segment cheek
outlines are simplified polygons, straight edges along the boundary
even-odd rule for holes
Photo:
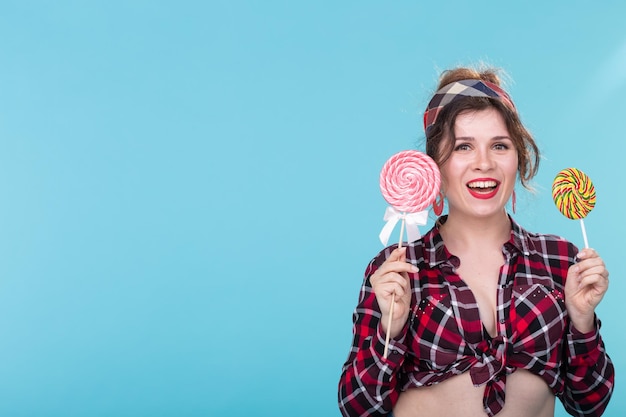
[[[511,159],[507,165],[507,172],[511,175],[517,177],[517,176],[519,172],[519,168],[520,166],[517,157],[513,158],[511,158]]]
[[[446,182],[451,183],[458,179],[462,177],[462,173],[466,171],[466,165],[462,161],[454,160],[448,160],[444,165],[440,167],[440,171],[442,180],[442,183]]]

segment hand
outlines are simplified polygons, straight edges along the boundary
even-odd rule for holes
[[[585,333],[594,329],[594,312],[596,307],[602,299],[608,288],[608,281],[609,273],[605,266],[604,262],[594,249],[585,248],[577,255],[579,262],[569,267],[565,288],[565,304],[572,323],[579,332]]]
[[[390,337],[395,337],[399,334],[407,320],[410,311],[411,295],[411,287],[408,274],[418,272],[418,268],[406,262],[406,247],[402,247],[394,250],[381,266],[374,273],[370,278],[371,285],[381,311],[381,322],[382,329],[385,333],[389,332]],[[392,298],[395,292],[395,301],[393,315],[390,329],[387,329]]]

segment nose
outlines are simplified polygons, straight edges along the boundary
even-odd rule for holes
[[[475,170],[486,171],[490,170],[494,166],[494,162],[491,155],[487,149],[476,149],[476,157],[474,162],[474,166]]]

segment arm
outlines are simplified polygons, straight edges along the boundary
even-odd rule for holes
[[[565,389],[561,400],[568,413],[575,416],[601,416],[607,406],[612,394],[614,385],[614,369],[612,361],[606,352],[600,334],[600,321],[596,319],[594,329],[586,333],[581,333],[570,323],[566,339],[564,368]]]
[[[410,301],[410,292],[407,287],[399,286],[398,276],[402,276],[411,266],[405,262],[403,249],[401,255],[397,250],[390,253],[388,259],[379,267],[380,257],[371,262],[366,271],[366,278],[361,289],[359,301],[353,315],[353,342],[348,358],[343,367],[338,392],[340,410],[343,416],[349,417],[372,416],[384,416],[390,413],[399,395],[398,384],[398,373],[401,368],[406,350],[404,343],[407,329],[408,305]],[[398,293],[394,313],[388,358],[383,358],[386,330],[386,316],[380,311],[388,311],[392,292]]]
[[[565,287],[565,298],[569,319],[568,331],[566,339],[564,368],[565,390],[561,399],[567,412],[575,416],[601,416],[609,402],[614,386],[614,369],[611,359],[607,354],[600,333],[600,322],[595,315],[595,308],[600,302],[608,288],[608,272],[602,260],[593,249],[585,249],[578,254],[579,262],[569,267]]]

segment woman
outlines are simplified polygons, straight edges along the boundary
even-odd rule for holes
[[[593,249],[578,250],[573,244],[557,236],[531,233],[519,226],[504,209],[510,199],[514,210],[516,181],[526,188],[538,169],[539,151],[532,137],[522,124],[511,98],[501,87],[497,70],[460,68],[443,72],[438,88],[425,113],[426,151],[439,165],[448,211],[424,237],[401,248],[388,247],[370,262],[354,316],[354,341],[339,382],[339,407],[344,416],[440,417],[444,416],[553,417],[557,396],[570,414],[577,416],[601,416],[613,391],[614,370],[599,333],[600,323],[593,312],[608,288],[608,272],[603,261]],[[396,293],[392,320],[387,328],[391,299]],[[386,334],[390,336],[388,358],[383,357]],[[435,212],[440,216],[443,199],[437,199]]]

